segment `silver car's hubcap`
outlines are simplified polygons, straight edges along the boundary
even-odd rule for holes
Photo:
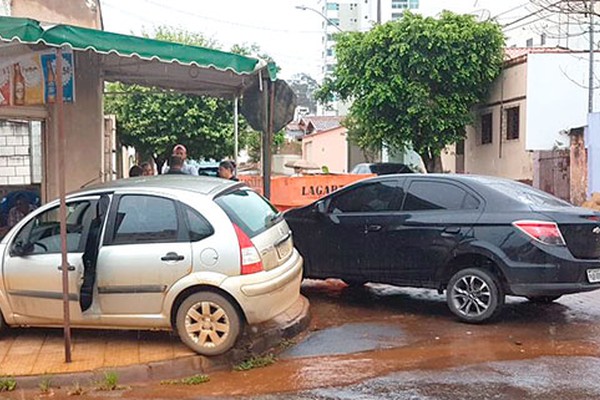
[[[230,330],[230,322],[224,310],[219,305],[212,302],[205,301],[197,303],[188,309],[185,320],[185,328],[189,336],[194,342],[203,347],[217,347],[226,340]]]
[[[454,285],[452,289],[452,299],[457,310],[462,314],[469,317],[476,317],[482,315],[489,307],[492,300],[492,296],[490,288],[486,282],[477,276],[469,275],[458,280]]]

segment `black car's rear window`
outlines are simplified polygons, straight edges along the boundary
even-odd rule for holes
[[[233,223],[237,225],[251,238],[266,230],[281,219],[281,215],[274,206],[261,196],[252,190],[246,189],[240,189],[215,198],[215,202],[223,209]]]
[[[487,181],[486,185],[496,190],[531,207],[537,208],[554,207],[572,207],[571,204],[552,195],[524,184],[515,182],[491,181]]]

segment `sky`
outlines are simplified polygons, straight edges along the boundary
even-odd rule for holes
[[[304,72],[316,77],[320,68],[321,46],[321,17],[316,13],[296,9],[297,4],[317,8],[317,0],[212,0],[101,0],[104,25],[105,30],[119,33],[139,35],[142,31],[153,32],[155,27],[163,25],[179,28],[198,33],[215,40],[227,51],[235,44],[257,44],[266,53],[271,56],[282,69],[280,73],[283,78],[290,78],[294,73]]]
[[[299,10],[295,6],[303,5],[318,9],[318,0],[119,0],[101,0],[105,30],[120,33],[138,35],[142,32],[152,33],[157,26],[169,26],[199,33],[218,42],[223,50],[229,51],[233,44],[256,44],[281,67],[280,76],[288,80],[294,74],[303,72],[318,78],[321,65],[321,31],[322,17],[309,10]],[[428,6],[439,4],[440,8],[451,4],[461,10],[487,10],[488,15],[504,14],[499,17],[501,23],[513,19],[526,12],[526,0],[420,0]],[[510,13],[504,13],[514,8]]]

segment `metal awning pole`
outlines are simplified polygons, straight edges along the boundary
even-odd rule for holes
[[[238,161],[239,147],[239,107],[238,109],[239,103],[239,97],[236,95],[234,99],[234,159],[236,171],[237,174]]]
[[[64,99],[62,74],[63,64],[62,51],[59,47],[57,51],[56,60],[56,103],[58,138],[58,159],[59,194],[60,202],[59,215],[60,223],[61,257],[62,282],[64,333],[65,357],[65,362],[71,363],[71,341],[70,320],[69,297],[69,264],[67,256],[66,204],[65,160],[65,156],[66,138],[64,130],[63,117],[63,97]]]

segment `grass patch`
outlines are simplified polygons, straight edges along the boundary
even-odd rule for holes
[[[39,389],[42,394],[47,394],[51,392],[52,384],[52,376],[44,376],[38,385]]]
[[[79,382],[75,382],[73,386],[68,388],[67,393],[67,395],[72,396],[79,396],[84,394],[85,392],[84,388],[81,386]]]
[[[297,344],[295,340],[289,339],[283,339],[278,345],[278,350],[283,351],[284,351],[296,345]]]
[[[100,391],[110,391],[119,390],[122,388],[118,384],[119,379],[118,374],[114,371],[105,371],[102,379],[96,382],[96,389]]]
[[[0,392],[5,392],[14,391],[17,385],[17,383],[15,379],[11,377],[0,377]]]
[[[262,368],[274,364],[277,358],[272,354],[268,354],[261,356],[256,356],[242,362],[234,367],[234,371],[245,371],[257,368]]]
[[[164,380],[159,383],[162,385],[197,385],[208,382],[210,379],[210,377],[206,375],[196,375],[180,379],[168,380]]]

